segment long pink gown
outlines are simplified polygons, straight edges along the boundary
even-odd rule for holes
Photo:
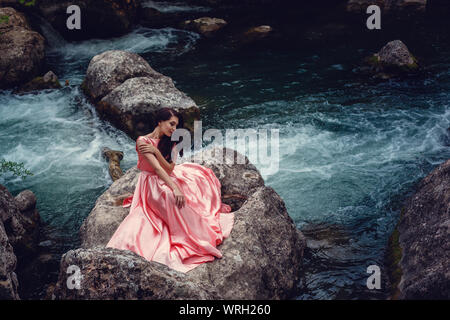
[[[148,161],[135,147],[138,154],[138,162],[137,167],[141,171],[138,180],[133,197],[125,200],[124,205],[131,203],[130,212],[117,229],[108,243],[107,247],[133,251],[150,261],[155,261],[181,272],[187,272],[205,262],[213,261],[215,257],[221,258],[222,254],[216,247],[230,234],[234,221],[234,216],[229,205],[222,203],[221,198],[221,184],[211,169],[192,162],[187,162],[175,165],[170,177],[183,193],[186,199],[185,206],[181,208],[177,208],[172,190],[156,173]],[[138,137],[148,143],[157,146],[159,139]]]

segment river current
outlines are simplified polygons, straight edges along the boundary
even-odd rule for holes
[[[111,184],[107,163],[101,156],[101,147],[124,151],[125,155],[121,165],[124,170],[131,168],[137,160],[132,139],[99,118],[79,88],[90,60],[95,55],[110,49],[126,50],[141,54],[154,69],[172,78],[176,86],[192,98],[201,109],[204,130],[211,128],[223,130],[234,128],[279,129],[279,171],[264,177],[265,183],[273,188],[285,201],[289,214],[300,229],[328,234],[324,242],[311,241],[311,248],[306,251],[300,299],[340,299],[385,298],[386,291],[367,290],[367,267],[374,264],[382,267],[387,240],[397,221],[403,201],[413,190],[415,184],[435,167],[450,157],[450,45],[432,44],[433,55],[421,50],[420,45],[412,44],[410,49],[426,57],[427,72],[419,77],[379,82],[356,75],[354,62],[380,49],[383,43],[374,43],[371,47],[357,42],[347,45],[297,50],[278,48],[263,50],[250,48],[243,51],[197,50],[198,34],[171,28],[159,29],[137,28],[129,34],[119,38],[67,43],[45,25],[48,40],[47,62],[63,84],[66,79],[70,85],[61,89],[19,96],[7,91],[0,91],[0,153],[2,158],[23,163],[34,175],[24,180],[9,175],[0,177],[0,183],[6,186],[14,195],[24,189],[31,189],[37,196],[38,206],[52,250],[61,254],[79,245],[79,227],[92,208],[96,200]]]

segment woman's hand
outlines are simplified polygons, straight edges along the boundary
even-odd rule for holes
[[[183,193],[177,188],[175,188],[173,192],[174,192],[175,200],[176,205],[180,208],[184,207],[185,203],[185,197]]]
[[[158,148],[154,147],[153,145],[147,144],[141,144],[143,145],[138,145],[138,149],[141,154],[148,153],[150,153],[156,155],[157,152],[159,152]]]

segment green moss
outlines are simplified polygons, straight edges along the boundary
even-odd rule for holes
[[[90,93],[90,92],[87,86],[86,79],[81,83],[80,87],[85,96],[87,96],[90,101],[94,104],[96,103],[95,99],[94,99]]]
[[[80,86],[81,90],[82,88],[83,93],[87,94],[87,89],[86,80],[83,80],[83,81]]]
[[[401,71],[408,72],[413,72],[418,70],[419,69],[418,60],[413,56],[412,55],[413,62],[409,64],[405,65],[404,65],[400,67]]]
[[[5,24],[9,23],[9,16],[5,15],[1,16],[0,17],[0,23],[5,23]]]
[[[403,273],[401,268],[400,263],[402,256],[402,249],[399,242],[399,238],[398,223],[388,241],[388,245],[387,254],[386,260],[389,274],[390,283],[391,283],[390,291],[392,299],[397,299],[400,292],[398,288]],[[402,208],[400,215],[400,222],[404,215],[404,208]]]
[[[55,81],[45,82],[43,77],[39,76],[34,78],[30,81],[21,87],[17,92],[20,93],[28,92],[32,91],[50,89],[57,89],[61,88],[61,85],[58,80]]]
[[[370,56],[366,59],[367,63],[368,63],[372,65],[376,66],[380,64],[379,60],[379,56],[375,54],[371,55],[373,56]]]
[[[33,84],[40,83],[44,82],[43,77],[38,76],[38,77],[33,78],[30,82],[30,84]]]
[[[28,0],[30,1],[23,0],[19,0],[19,3],[25,6],[34,6],[36,4],[36,0]]]

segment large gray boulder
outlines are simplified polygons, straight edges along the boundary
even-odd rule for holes
[[[156,112],[162,107],[171,107],[182,113],[186,128],[193,131],[193,121],[199,119],[199,109],[193,100],[176,88],[171,78],[163,75],[151,68],[149,64],[140,56],[131,52],[113,50],[105,52],[94,57],[89,64],[85,79],[82,85],[83,90],[95,105],[101,117],[109,121],[118,128],[122,130],[135,140],[138,136],[148,134],[157,125],[154,120]]]
[[[62,257],[60,268],[60,277],[53,294],[55,298],[63,300],[72,299],[91,299],[95,300],[114,299],[149,299],[153,300],[170,299],[211,299],[216,298],[204,286],[191,280],[187,275],[170,269],[160,263],[150,263],[133,252],[109,248],[95,248],[91,249],[81,249],[71,250]],[[72,281],[72,290],[67,285],[68,270],[70,266],[78,266],[81,277],[79,290],[76,286],[76,277]]]
[[[0,17],[2,17],[2,23],[0,23],[0,88],[11,88],[29,81],[40,73],[44,62],[45,52],[45,39],[38,33],[32,30],[23,14],[10,7],[0,8]]]
[[[104,247],[130,210],[121,206],[123,199],[133,193],[139,172],[136,167],[129,170],[106,191],[97,201],[94,208],[84,222],[80,231],[82,243],[82,248],[70,251],[62,257],[59,278],[54,295],[58,299],[115,299],[119,298],[142,299],[286,299],[294,296],[299,278],[305,243],[303,236],[289,216],[283,201],[273,189],[264,185],[264,181],[255,167],[245,159],[245,164],[237,165],[220,165],[219,152],[212,150],[204,151],[203,164],[212,169],[222,184],[223,202],[230,204],[235,214],[235,223],[231,233],[218,248],[222,251],[223,257],[212,262],[203,264],[185,274],[178,272],[156,262],[150,262],[130,252]],[[68,278],[67,267],[71,265],[79,266],[82,276],[79,290],[69,290],[66,284]]]
[[[90,98],[95,101],[99,101],[114,89],[128,79],[136,77],[160,77],[162,75],[151,68],[147,61],[140,56],[130,52],[115,50],[109,50],[95,56],[90,61],[83,84],[83,88]]]
[[[406,299],[450,299],[450,245],[449,241],[450,231],[450,159],[439,166],[420,182],[414,195],[408,199],[402,211],[399,223],[390,240],[389,252],[390,272],[393,289],[393,298]]]

